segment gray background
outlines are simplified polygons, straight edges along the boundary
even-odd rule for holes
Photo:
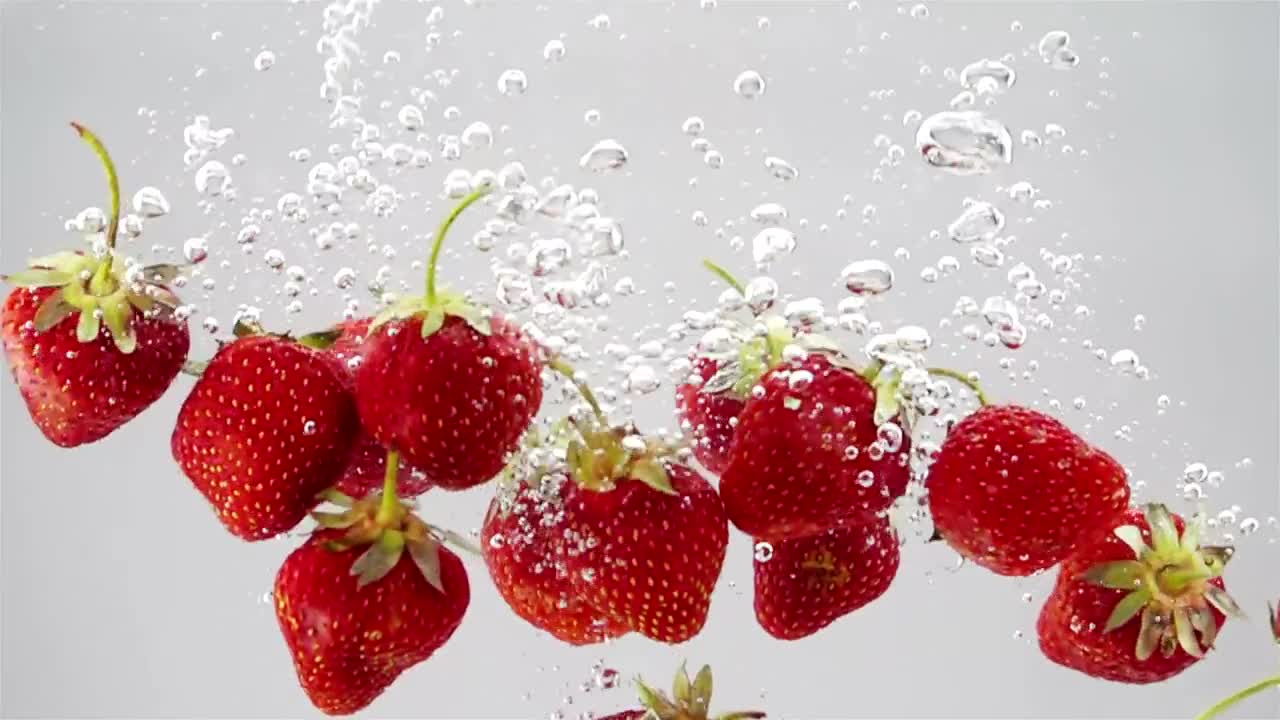
[[[962,567],[942,548],[909,544],[897,582],[882,600],[805,642],[776,643],[753,624],[749,542],[737,536],[704,634],[682,648],[630,638],[605,647],[567,649],[516,620],[491,589],[481,563],[470,559],[474,599],[465,626],[433,660],[406,674],[369,712],[370,717],[526,718],[623,707],[631,690],[581,692],[595,662],[663,683],[680,659],[717,666],[717,708],[760,707],[781,718],[892,717],[1191,717],[1214,699],[1276,669],[1276,653],[1259,620],[1277,585],[1277,448],[1277,6],[1272,3],[931,3],[927,20],[910,18],[909,4],[865,1],[859,13],[838,2],[729,2],[706,12],[695,2],[443,2],[442,44],[425,53],[427,3],[384,2],[364,35],[366,111],[393,138],[414,142],[394,121],[410,87],[433,87],[442,100],[427,110],[429,138],[482,118],[499,133],[493,150],[467,153],[458,165],[474,169],[520,159],[532,175],[598,187],[607,213],[624,220],[631,252],[612,272],[634,277],[642,293],[615,301],[607,330],[587,336],[587,348],[656,339],[689,308],[707,309],[716,295],[695,260],[710,254],[745,272],[750,262],[727,238],[754,233],[746,212],[766,199],[787,205],[800,247],[776,269],[788,292],[839,300],[838,269],[851,260],[878,256],[895,264],[898,288],[871,310],[888,328],[907,321],[933,329],[937,362],[983,370],[996,397],[1065,407],[1057,413],[1121,459],[1141,484],[1140,497],[1165,499],[1187,512],[1176,485],[1185,463],[1201,460],[1227,477],[1204,501],[1211,515],[1236,504],[1264,528],[1241,542],[1229,583],[1256,621],[1229,625],[1212,658],[1161,687],[1129,687],[1096,682],[1043,661],[1034,645],[1034,617],[1051,579],[1010,580]],[[74,117],[97,129],[118,157],[127,197],[144,184],[162,188],[174,206],[130,250],[151,257],[207,233],[217,291],[184,294],[227,327],[238,302],[258,304],[273,327],[316,328],[342,310],[329,279],[341,264],[360,270],[363,285],[380,262],[357,241],[320,254],[299,228],[274,221],[251,257],[233,244],[241,213],[303,189],[308,166],[289,159],[287,151],[349,142],[348,130],[329,130],[317,41],[322,3],[5,2],[2,15],[3,217],[0,265],[14,271],[29,255],[74,245],[62,221],[103,198],[102,174],[65,124]],[[249,546],[228,537],[168,457],[168,436],[187,378],[150,411],[106,441],[70,452],[53,448],[29,422],[14,386],[4,382],[0,467],[2,711],[7,716],[274,717],[310,715],[264,595],[296,537]],[[1040,150],[1016,149],[1014,166],[983,178],[939,177],[916,159],[904,113],[941,111],[959,88],[942,70],[1009,53],[1020,79],[992,110],[1015,132],[1060,122],[1069,135]],[[985,348],[938,324],[959,297],[1010,292],[1004,273],[1023,260],[1054,288],[1063,284],[1039,258],[1040,248],[1080,255],[1074,289],[1050,332],[1035,332],[1019,352]],[[418,283],[409,261],[439,214],[437,196],[450,164],[438,159],[432,167],[386,177],[405,197],[388,221],[349,211],[378,242],[399,249],[393,277]],[[232,169],[240,199],[201,211],[182,160],[182,128],[200,113],[238,134],[215,158],[244,152],[248,163]],[[929,230],[946,228],[967,195],[1000,203],[1018,240],[1004,269],[984,270]],[[299,316],[286,316],[277,276],[261,260],[273,246],[310,271],[317,292]],[[482,491],[427,499],[428,519],[472,530],[489,496]],[[575,166],[579,155],[607,136],[621,141],[632,154],[627,171],[597,178]],[[1069,30],[1082,63],[1060,73],[1041,65],[1033,44],[1049,29]],[[489,258],[464,246],[474,218],[458,234],[447,273],[458,282],[481,287]],[[1137,350],[1153,376],[1144,383],[1093,358],[1086,345]],[[688,115],[701,115],[726,166],[707,169],[679,127]],[[1040,212],[1014,205],[997,189],[1026,178],[1054,205]],[[670,426],[669,378],[662,390],[633,404],[642,423]],[[872,183],[880,132],[908,150],[907,160]],[[768,92],[752,103],[733,95],[732,78],[749,67],[767,76]],[[510,66],[529,72],[529,92],[512,99],[495,92],[497,76]],[[918,275],[945,253],[960,257],[961,271],[930,285]],[[782,184],[763,169],[765,155],[785,157],[801,177]],[[1280,717],[1274,693],[1240,709],[1238,717]],[[569,52],[561,64],[543,63],[542,46],[562,33]],[[279,56],[270,72],[253,71],[253,56],[266,47]],[[438,68],[457,69],[450,88],[423,83]],[[195,355],[208,355],[213,340],[197,328]],[[601,11],[612,17],[608,32],[586,26]],[[613,361],[589,366],[604,385]],[[380,64],[387,49],[403,53],[399,65]],[[591,107],[603,117],[595,128],[582,121]],[[1174,406],[1158,414],[1158,395],[1169,394]],[[860,218],[865,204],[879,209],[873,223]]]

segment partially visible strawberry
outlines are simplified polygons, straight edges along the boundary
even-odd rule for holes
[[[708,471],[718,475],[727,467],[729,460],[728,454],[733,439],[738,417],[745,406],[745,400],[731,391],[709,392],[704,390],[706,383],[713,378],[722,367],[720,361],[707,357],[695,357],[691,375],[699,380],[695,383],[686,381],[676,387],[676,411],[681,427],[692,442],[692,449],[695,457]]]
[[[70,448],[102,439],[160,399],[182,368],[190,345],[188,328],[171,312],[181,303],[166,287],[181,271],[173,265],[131,266],[115,249],[119,219],[119,186],[114,165],[97,136],[76,123],[71,124],[98,155],[107,171],[112,201],[110,221],[104,235],[105,252],[91,255],[79,252],[64,252],[31,261],[29,269],[2,278],[17,287],[7,295],[0,317],[0,339],[15,380],[33,421],[45,436],[56,445]]]
[[[457,214],[488,192],[487,188],[471,194],[452,211],[437,232],[428,269],[426,296],[405,298],[382,313],[370,324],[356,378],[357,403],[364,427],[385,447],[398,449],[409,464],[422,470],[437,486],[452,490],[466,489],[488,481],[499,473],[540,407],[542,399],[540,351],[515,325],[470,303],[463,295],[436,289],[436,270],[443,241]]]
[[[649,686],[637,678],[636,685],[644,708],[625,711],[607,716],[600,720],[640,720],[644,718],[655,718],[659,720],[708,720],[710,716],[710,703],[713,687],[713,681],[710,666],[704,666],[692,680],[682,664],[677,673],[670,696]],[[737,711],[714,716],[711,720],[759,720],[767,717],[765,713],[754,711]]]
[[[1094,536],[1063,563],[1055,586],[1043,607],[1037,623],[1040,648],[1048,660],[1093,677],[1118,682],[1144,684],[1167,680],[1199,661],[1210,650],[1227,615],[1241,614],[1234,600],[1225,591],[1221,573],[1232,552],[1231,548],[1199,546],[1200,520],[1188,525],[1161,505],[1147,505],[1144,511],[1133,509],[1123,515],[1112,533]]]
[[[594,608],[572,588],[567,561],[566,526],[561,492],[573,487],[562,474],[548,474],[539,479],[537,488],[521,482],[509,498],[500,494],[491,504],[482,531],[482,551],[492,579],[501,596],[518,616],[562,641],[574,645],[594,644],[627,634],[631,629]]]
[[[330,357],[285,338],[267,335],[248,335],[222,346],[211,360],[181,408],[171,442],[173,456],[192,483],[207,498],[228,530],[246,540],[263,540],[293,529],[318,502],[317,495],[334,483],[345,464],[359,425],[352,400],[344,385],[340,370]]]
[[[760,626],[776,639],[796,640],[813,634],[839,619],[877,599],[889,588],[899,568],[900,554],[898,542],[887,519],[879,519],[864,526],[831,530],[825,534],[773,543],[771,558],[754,560],[755,612]]]
[[[77,331],[85,311],[67,311],[51,325],[50,302],[56,306],[67,290],[53,287],[30,289],[20,287],[9,293],[0,316],[4,353],[31,417],[44,435],[56,445],[68,448],[100,440],[136,416],[163,396],[184,365],[191,341],[185,324],[166,316],[152,316],[128,312],[133,348],[123,353],[112,330],[81,334]]]
[[[382,488],[386,470],[386,460],[387,450],[371,435],[361,430],[354,441],[346,463],[336,482],[336,490],[359,499]],[[415,497],[428,491],[432,486],[431,480],[422,472],[401,459],[399,463],[400,495],[406,498]]]
[[[950,431],[927,477],[929,503],[937,532],[953,549],[976,564],[1003,575],[1028,575],[1056,564],[1071,554],[1077,545],[1116,525],[1127,509],[1130,495],[1125,469],[1106,453],[1093,447],[1054,418],[1026,408],[1009,405],[987,405],[970,415]]]
[[[657,443],[648,443],[630,430],[584,430],[584,441],[570,445],[568,463],[577,486],[565,495],[565,518],[574,538],[566,561],[574,592],[611,619],[651,639],[674,644],[689,640],[700,632],[708,615],[712,591],[720,575],[728,543],[728,524],[719,496],[703,477],[671,457]]]
[[[369,705],[406,670],[424,661],[446,643],[459,626],[469,605],[470,588],[465,569],[456,555],[440,545],[430,529],[396,498],[393,474],[388,492],[359,502],[342,514],[316,513],[323,528],[286,559],[277,576],[274,591],[277,619],[293,659],[301,686],[317,709],[332,716],[354,713]]]
[[[855,526],[871,522],[903,494],[910,476],[910,437],[896,418],[876,425],[877,388],[851,369],[835,362],[824,352],[812,352],[803,358],[789,361],[767,372],[739,419],[728,466],[721,477],[720,490],[728,516],[740,530],[759,539],[771,542],[819,534],[836,527]]]

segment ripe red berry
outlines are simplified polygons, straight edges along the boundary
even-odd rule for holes
[[[729,461],[729,452],[735,432],[737,419],[745,406],[745,400],[730,390],[713,393],[703,391],[706,382],[714,377],[721,367],[719,362],[711,358],[699,357],[694,360],[692,375],[698,379],[697,383],[687,381],[676,387],[676,407],[677,417],[686,435],[690,438],[695,458],[709,471],[719,476],[727,466]]]
[[[222,346],[212,359],[181,408],[171,442],[173,456],[195,487],[207,498],[228,530],[246,540],[264,540],[294,528],[319,501],[317,495],[333,484],[344,467],[359,427],[354,405],[335,362],[323,354],[285,338],[252,334]]]
[[[888,519],[880,519],[864,526],[835,529],[821,535],[774,543],[769,548],[770,555],[758,554],[754,562],[755,612],[760,626],[776,639],[796,640],[813,634],[841,618],[877,599],[887,591],[897,573],[900,559],[899,546]]]
[[[825,353],[815,352],[770,370],[740,416],[729,463],[721,478],[720,491],[729,517],[740,530],[761,540],[776,541],[816,535],[836,527],[855,526],[871,522],[904,493],[910,476],[910,438],[895,418],[878,426],[875,419],[876,389],[853,370],[833,362]]]
[[[1213,646],[1226,616],[1240,614],[1237,605],[1226,592],[1220,575],[1231,554],[1230,548],[1199,546],[1199,523],[1188,524],[1159,505],[1148,505],[1144,511],[1129,510],[1112,532],[1095,536],[1063,563],[1055,586],[1042,609],[1036,626],[1041,650],[1048,660],[1093,677],[1122,683],[1151,683],[1169,679],[1199,661]]]
[[[1005,405],[985,406],[956,425],[948,435],[927,477],[929,504],[938,534],[956,551],[976,564],[1003,575],[1028,575],[1061,562],[1079,544],[1116,525],[1128,506],[1129,492],[1125,470],[1106,453],[1091,446],[1056,419],[1027,408]]]

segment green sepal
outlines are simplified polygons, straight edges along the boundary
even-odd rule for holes
[[[143,280],[148,283],[166,285],[171,283],[191,266],[189,265],[165,264],[157,264],[148,266],[142,268],[140,272]]]
[[[1104,626],[1104,633],[1116,630],[1129,622],[1146,607],[1151,598],[1150,592],[1145,589],[1137,589],[1127,594],[1113,609]]]
[[[460,549],[476,557],[482,557],[483,552],[480,547],[460,533],[451,530],[440,528],[433,528],[434,533],[444,541],[455,547]]]
[[[479,334],[486,336],[492,334],[492,326],[486,311],[468,301],[464,295],[445,290],[438,293],[434,303],[421,296],[401,298],[376,315],[369,327],[370,334],[388,322],[407,319],[418,316],[422,318],[422,338],[428,338],[442,327],[448,317],[458,317]]]
[[[72,273],[60,270],[41,268],[32,268],[9,275],[2,276],[3,281],[16,286],[30,288],[60,287],[68,284],[77,279]]]
[[[95,309],[82,309],[79,315],[79,320],[77,326],[77,338],[79,342],[84,343],[92,342],[99,336],[101,321]]]
[[[362,587],[379,580],[386,576],[398,563],[405,547],[404,534],[398,530],[386,529],[351,566],[350,574],[357,577],[357,586]]]
[[[1138,660],[1145,661],[1151,657],[1160,644],[1164,629],[1163,625],[1156,619],[1156,611],[1148,606],[1141,612],[1141,624],[1137,640],[1135,655]]]
[[[440,307],[427,308],[422,314],[421,331],[421,337],[425,339],[436,333],[443,327],[446,317],[445,312]]]
[[[638,678],[635,682],[641,704],[648,710],[656,715],[662,720],[674,719],[680,710],[673,702],[662,693],[651,688]]]
[[[630,468],[629,476],[655,490],[670,495],[678,495],[670,480],[669,476],[661,461],[654,459],[648,459],[634,463]]]
[[[1113,535],[1130,547],[1137,559],[1142,560],[1151,552],[1144,539],[1141,529],[1136,526],[1130,525],[1125,525],[1114,528]]]
[[[433,537],[427,537],[407,543],[410,556],[428,584],[443,594],[445,590],[441,576],[440,545]]]
[[[1175,631],[1179,646],[1188,654],[1197,658],[1204,657],[1186,608],[1179,607],[1174,610],[1173,615]]]
[[[130,304],[122,299],[112,298],[110,302],[104,303],[101,308],[103,316],[115,345],[122,354],[131,354],[137,348],[137,338],[132,321],[132,308]]]
[[[258,321],[245,318],[237,319],[233,327],[232,333],[235,338],[241,338],[266,334],[266,330]]]
[[[701,716],[705,716],[709,711],[710,701],[713,689],[713,682],[712,673],[709,665],[704,665],[695,676],[689,701],[689,706],[693,711]]]
[[[310,348],[318,350],[325,350],[329,348],[342,336],[343,332],[340,328],[335,327],[330,329],[309,333],[298,337],[296,341],[301,345]]]
[[[757,711],[736,711],[721,715],[716,717],[715,720],[762,720],[767,717],[766,713]]]
[[[28,261],[29,266],[35,268],[45,268],[65,270],[73,274],[77,274],[79,270],[87,268],[94,264],[94,260],[81,253],[70,251],[63,251],[49,255],[33,258]]]
[[[1091,567],[1081,574],[1081,578],[1093,584],[1111,589],[1128,590],[1133,590],[1139,587],[1146,575],[1147,569],[1144,564],[1136,560],[1120,561],[1102,563]]]
[[[344,529],[352,527],[360,518],[350,513],[338,513],[322,511],[314,511],[309,514],[316,522],[319,527],[329,529]]]
[[[901,374],[895,370],[883,370],[877,374],[875,380],[871,383],[875,394],[875,402],[874,421],[877,426],[887,422],[899,416],[902,410],[900,398]]]
[[[44,332],[54,327],[75,312],[76,308],[64,300],[63,291],[59,290],[48,297],[37,310],[33,321],[36,332]]]
[[[1209,585],[1205,591],[1205,599],[1212,605],[1225,615],[1238,619],[1245,619],[1246,616],[1243,610],[1235,600],[1226,590],[1215,585]]]
[[[1149,525],[1152,541],[1151,546],[1157,554],[1164,555],[1174,553],[1180,546],[1179,534],[1173,521],[1166,507],[1160,504],[1153,503],[1146,506],[1144,514]]]
[[[683,661],[678,668],[673,682],[672,697],[675,703],[682,706],[687,707],[691,694],[692,688],[692,684],[687,672],[686,665]]]

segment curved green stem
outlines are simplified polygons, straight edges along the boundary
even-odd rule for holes
[[[1280,687],[1280,675],[1275,675],[1245,688],[1217,703],[1204,712],[1197,716],[1196,720],[1210,720],[1241,701],[1272,687]]]
[[[438,263],[443,246],[444,239],[452,225],[467,208],[490,193],[493,188],[485,186],[472,192],[461,200],[459,204],[444,219],[436,233],[428,262],[426,280],[426,298],[428,305],[435,303],[437,296],[436,276]]]
[[[83,140],[91,147],[100,160],[106,171],[111,197],[111,214],[106,237],[108,248],[114,250],[118,231],[120,212],[120,191],[117,171],[109,154],[102,142],[94,133],[84,126],[76,122],[70,122],[72,126]]]
[[[946,377],[956,381],[962,384],[972,391],[981,405],[986,406],[990,404],[989,400],[979,384],[967,375],[958,371],[945,368],[927,368],[927,372],[932,375]]]
[[[401,508],[397,492],[397,485],[400,454],[398,450],[391,449],[387,454],[383,489],[380,504],[375,519],[378,524],[384,527],[390,526],[394,523]]]
[[[208,361],[195,361],[189,359],[182,364],[181,373],[196,377],[202,376],[209,363]]]
[[[702,262],[703,266],[714,274],[736,291],[745,297],[746,293],[745,285],[727,270],[721,266],[709,259],[704,259]]]
[[[607,419],[599,403],[589,385],[577,379],[575,370],[560,357],[555,357],[548,363],[548,367],[570,381],[590,407],[597,420],[603,425],[607,425]]]

